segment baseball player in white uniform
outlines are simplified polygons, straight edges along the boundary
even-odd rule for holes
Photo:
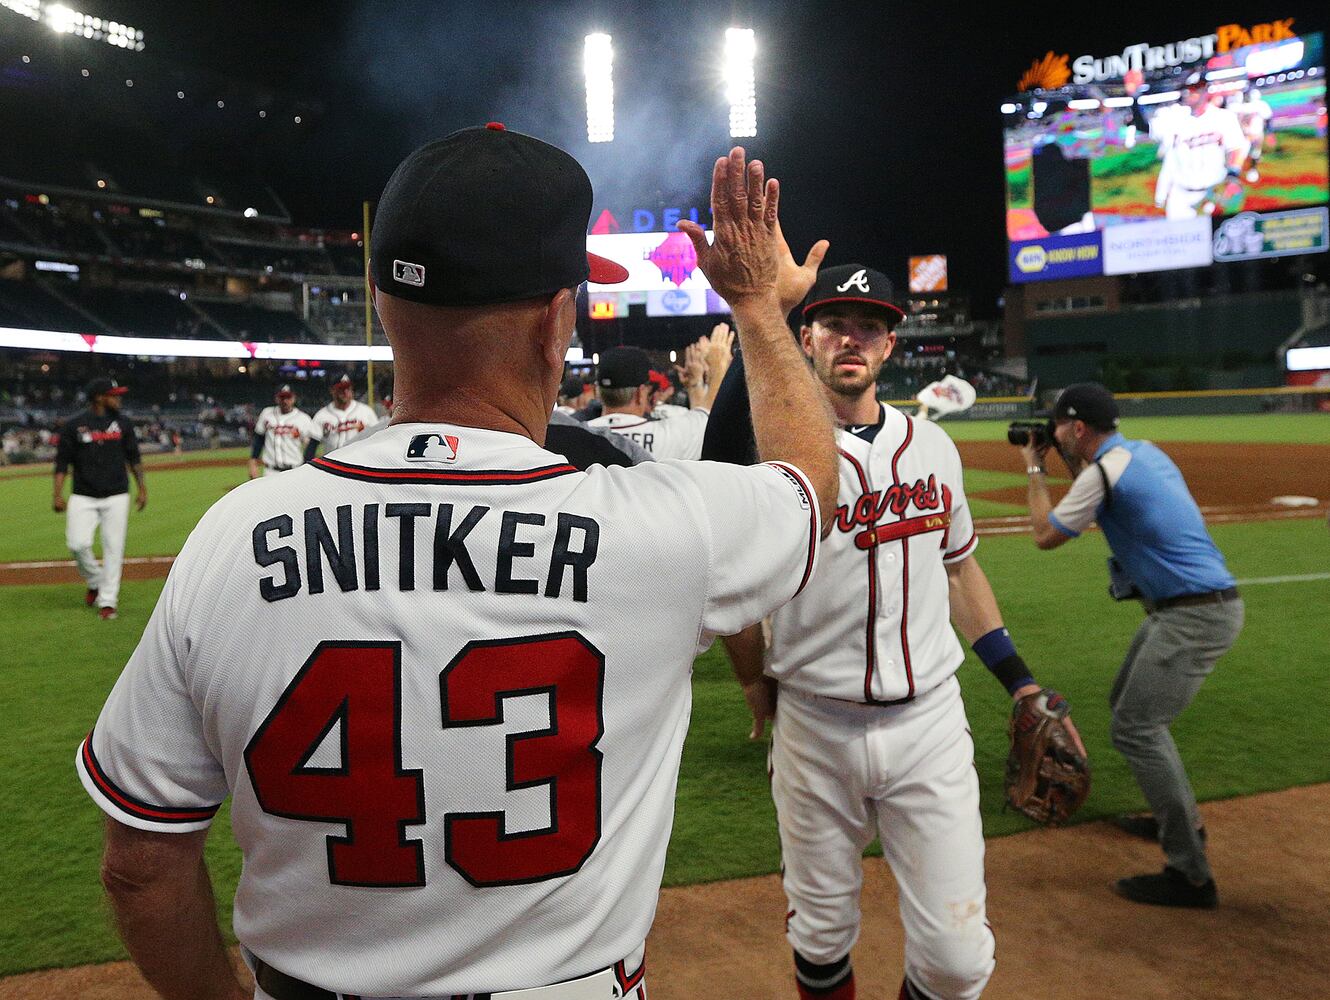
[[[1273,110],[1268,102],[1264,100],[1259,89],[1253,88],[1244,94],[1237,95],[1237,101],[1230,108],[1236,114],[1249,144],[1245,180],[1251,184],[1260,181],[1259,163],[1263,153],[1269,123],[1273,116]]]
[[[652,400],[655,390],[649,356],[641,348],[617,346],[602,354],[596,379],[604,409],[601,415],[587,422],[588,427],[605,428],[631,439],[658,459],[700,459],[710,408],[732,358],[733,335],[726,324],[718,324],[714,338],[705,338],[688,348],[685,376],[690,402],[696,401],[689,409],[673,408],[669,418],[655,416]]]
[[[1155,190],[1155,204],[1163,209],[1168,220],[1194,219],[1198,214],[1215,211],[1213,198],[1216,188],[1227,181],[1236,183],[1250,144],[1234,111],[1213,105],[1203,73],[1198,72],[1189,77],[1183,92],[1183,102],[1191,112],[1185,116],[1177,115],[1169,117],[1167,131],[1160,139],[1164,154]]]
[[[129,952],[164,997],[281,1000],[406,997],[464,1000],[646,1000],[644,942],[655,912],[690,701],[691,661],[716,633],[735,632],[793,597],[811,578],[819,546],[821,500],[836,495],[832,423],[785,327],[775,291],[777,188],[736,149],[716,166],[716,249],[692,231],[704,272],[732,305],[758,393],[783,402],[753,416],[765,465],[662,463],[578,471],[540,446],[575,323],[578,284],[623,280],[624,269],[584,251],[593,194],[585,171],[564,151],[490,123],[423,146],[399,165],[378,203],[371,260],[378,310],[394,352],[398,403],[391,427],[288,474],[242,485],[209,510],[181,550],[146,632],[76,758],[83,785],[109,817],[103,875]],[[202,852],[208,824],[229,793],[233,831],[245,857],[233,923],[258,989],[238,981],[221,944]],[[663,586],[641,587],[641,567],[668,559],[680,568]],[[749,528],[764,525],[764,544],[755,553]]]
[[[344,374],[330,385],[331,402],[319,410],[313,417],[313,423],[325,454],[348,444],[359,436],[367,429],[376,425],[380,419],[371,406],[354,399],[354,384],[348,374]]]
[[[275,405],[266,407],[261,411],[254,428],[249,465],[249,477],[271,476],[297,467],[306,461],[307,449],[312,442],[316,448],[321,432],[307,413],[295,408],[296,396],[290,385],[283,384],[275,395]]]
[[[787,937],[794,950],[799,997],[852,1000],[856,989],[849,955],[859,933],[863,849],[878,835],[900,890],[900,910],[905,932],[904,1000],[970,1000],[980,995],[994,967],[994,936],[986,918],[983,838],[973,746],[955,672],[964,658],[953,622],[1015,699],[1039,689],[1006,630],[986,576],[974,558],[977,538],[964,492],[960,455],[942,428],[877,402],[876,376],[897,340],[892,330],[901,317],[886,276],[856,263],[822,270],[806,301],[800,339],[839,421],[840,482],[838,503],[817,573],[803,593],[771,616],[767,638],[759,625],[725,641],[754,717],[754,739],[774,712],[770,772],[781,842],[784,886],[788,897]],[[719,400],[713,421],[730,420],[728,402]]]

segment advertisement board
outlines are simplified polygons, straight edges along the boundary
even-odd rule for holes
[[[1020,81],[1024,91],[1003,104],[1007,236],[1011,245],[1162,221],[1221,220],[1246,212],[1260,215],[1330,202],[1330,168],[1327,164],[1326,85],[1323,34],[1299,34],[1291,18],[1265,25],[1221,25],[1209,33],[1160,45],[1144,42],[1107,55],[1046,55]],[[1026,271],[1020,280],[1042,280],[1060,275]]]
[[[1049,236],[1042,239],[1010,243],[1009,248],[1009,278],[1014,283],[1102,275],[1103,271],[1101,234],[1097,232],[1064,236]]]
[[[1207,266],[1213,262],[1211,220],[1204,216],[1187,220],[1150,222],[1112,227],[1103,231],[1103,274],[1113,275]]]
[[[916,256],[909,257],[909,277],[908,286],[911,293],[941,292],[948,290],[947,256],[940,254]]]
[[[1215,261],[1235,261],[1313,253],[1326,252],[1330,210],[1323,206],[1273,213],[1243,213],[1222,221],[1216,226],[1213,243]]]
[[[586,237],[589,252],[614,260],[627,269],[630,275],[625,282],[614,285],[587,284],[589,292],[650,292],[674,289],[703,292],[711,286],[697,266],[696,252],[690,240],[683,232],[593,234]]]

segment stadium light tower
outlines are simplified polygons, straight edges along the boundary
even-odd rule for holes
[[[731,28],[726,31],[724,58],[724,77],[730,109],[729,117],[731,137],[757,136],[754,62],[756,50],[754,30],[741,28]]]
[[[145,47],[143,31],[119,22],[83,13],[58,2],[44,2],[40,0],[0,0],[0,6],[35,21],[44,22],[54,32],[106,43],[116,47],[132,51],[143,51]]]
[[[587,116],[587,136],[590,143],[613,142],[614,132],[613,49],[611,36],[603,33],[592,33],[585,37],[584,61],[586,86]]]

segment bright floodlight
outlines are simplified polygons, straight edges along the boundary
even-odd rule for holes
[[[730,137],[756,136],[757,132],[754,63],[756,49],[754,31],[750,29],[731,28],[726,31],[724,62],[724,75],[727,97],[730,107]]]
[[[587,111],[587,131],[588,141],[593,143],[613,141],[614,136],[613,48],[611,36],[603,33],[593,33],[586,36],[584,53]]]
[[[0,0],[0,6],[35,21],[40,20],[41,14],[39,0]]]
[[[53,31],[102,42],[131,51],[143,51],[145,47],[143,32],[128,25],[85,14],[60,2],[43,2],[39,0],[0,0],[0,6],[36,21],[44,21]]]

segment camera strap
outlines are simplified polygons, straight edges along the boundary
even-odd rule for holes
[[[1111,508],[1112,500],[1112,490],[1106,470],[1100,461],[1096,460],[1094,463],[1100,474],[1104,488],[1104,497],[1103,507],[1106,511]]]

